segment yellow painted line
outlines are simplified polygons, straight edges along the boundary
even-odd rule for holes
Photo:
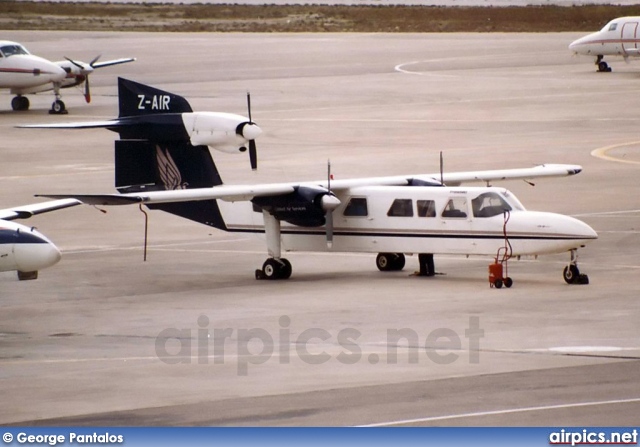
[[[628,147],[636,145],[640,145],[640,141],[635,141],[633,142],[623,143],[604,147],[596,149],[591,152],[591,155],[597,158],[603,159],[605,160],[623,163],[640,165],[640,161],[627,160],[612,156],[607,154],[610,151],[619,148],[624,147]]]

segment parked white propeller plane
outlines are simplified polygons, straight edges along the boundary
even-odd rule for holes
[[[249,119],[235,115],[193,112],[185,98],[128,80],[119,79],[120,117],[113,121],[26,126],[68,128],[104,127],[121,134],[115,145],[116,187],[121,194],[91,195],[45,195],[52,198],[74,198],[91,205],[142,204],[230,232],[265,233],[269,257],[255,274],[258,279],[288,279],[292,273],[292,265],[282,255],[283,251],[356,252],[378,253],[377,266],[381,271],[400,270],[405,266],[405,254],[419,253],[420,274],[434,276],[433,254],[480,255],[498,257],[501,249],[508,257],[570,252],[571,258],[563,272],[567,283],[588,283],[587,276],[579,273],[576,250],[598,236],[587,224],[571,217],[552,213],[527,211],[512,193],[503,188],[444,186],[438,179],[451,186],[469,182],[489,183],[498,180],[576,175],[583,168],[575,165],[541,165],[533,168],[336,180],[310,181],[274,184],[242,185],[224,185],[208,148],[239,151],[260,134],[258,126]],[[504,284],[510,286],[513,280],[504,277]],[[151,108],[148,104],[163,104],[162,108]]]
[[[640,48],[637,47],[640,42],[640,32],[639,28],[640,20],[640,16],[630,16],[617,18],[612,20],[603,27],[600,31],[589,34],[581,38],[576,40],[569,45],[570,50],[579,55],[587,55],[595,57],[595,63],[598,67],[598,72],[611,72],[609,65],[603,60],[605,56],[622,56],[626,62],[631,57],[636,57],[640,56]]]
[[[60,251],[51,241],[32,227],[10,222],[15,219],[25,219],[34,215],[57,210],[77,205],[82,202],[72,199],[62,199],[41,203],[21,206],[0,210],[0,272],[17,271],[19,280],[26,280],[37,279],[38,271],[56,264],[61,258]]]
[[[0,41],[0,88],[8,88],[15,96],[11,103],[13,110],[19,111],[28,110],[30,104],[26,94],[33,94],[53,90],[55,95],[55,100],[52,104],[50,113],[57,114],[67,113],[65,104],[61,99],[60,89],[78,86],[85,83],[84,97],[88,104],[91,100],[89,76],[95,69],[134,61],[136,58],[125,58],[101,62],[97,62],[100,56],[96,57],[89,63],[67,59],[63,61],[51,62],[43,58],[30,54],[25,47],[18,43],[9,41]]]

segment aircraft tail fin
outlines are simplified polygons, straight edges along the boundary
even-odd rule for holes
[[[181,96],[123,78],[118,78],[119,112],[119,118],[146,115],[174,113],[189,113],[193,111],[187,100]]]
[[[115,148],[115,185],[120,193],[163,190],[188,189],[214,187],[223,183],[208,148],[204,146],[193,146],[186,142],[157,143],[146,140],[117,140]],[[147,205],[152,209],[159,209],[194,221],[225,230],[226,226],[215,199],[205,201],[193,201]]]

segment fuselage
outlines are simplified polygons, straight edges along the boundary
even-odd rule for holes
[[[54,82],[60,82],[68,75],[61,67],[54,63],[40,57],[29,54],[27,50],[18,43],[7,41],[0,41],[0,88],[9,88],[15,94],[23,94],[32,92],[39,87],[48,85]]]
[[[351,188],[343,192],[335,191],[342,204],[333,212],[334,227],[332,247],[328,249],[324,227],[304,227],[281,222],[282,248],[286,251],[309,251],[422,253],[496,256],[498,249],[505,246],[505,234],[508,239],[514,256],[559,253],[579,248],[598,236],[590,226],[572,217],[553,213],[528,211],[511,192],[502,188],[470,187],[408,187],[376,186]],[[264,218],[250,203],[217,201],[228,232],[264,233]]]
[[[576,40],[569,45],[569,49],[576,54],[598,56],[617,55],[625,57],[632,56],[638,56],[640,37],[640,17],[621,17],[613,20],[606,24],[600,31],[589,34],[581,38]]]
[[[9,271],[34,272],[51,266],[57,263],[61,257],[60,251],[50,240],[33,228],[12,222],[0,220],[0,272]]]

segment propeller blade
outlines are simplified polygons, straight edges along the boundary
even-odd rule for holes
[[[444,167],[443,162],[443,154],[441,150],[440,153],[440,181],[442,185],[444,185],[443,176]]]
[[[333,244],[333,210],[328,210],[325,217],[326,223],[325,222],[326,228],[326,234],[327,246],[330,250],[331,249]]]
[[[65,56],[65,59],[72,63],[74,65],[82,70],[85,68],[84,66],[73,60]]]
[[[95,57],[89,64],[93,69],[95,63],[101,58],[101,55],[99,55]]]
[[[249,122],[252,123],[251,110],[251,105],[250,94],[251,93],[247,92],[247,100],[248,114]]]
[[[249,153],[251,168],[253,170],[257,170],[257,150],[255,142],[255,140],[249,140]]]
[[[89,103],[91,102],[91,98],[89,81],[89,77],[87,74],[85,81],[85,92],[84,94],[86,102]]]

